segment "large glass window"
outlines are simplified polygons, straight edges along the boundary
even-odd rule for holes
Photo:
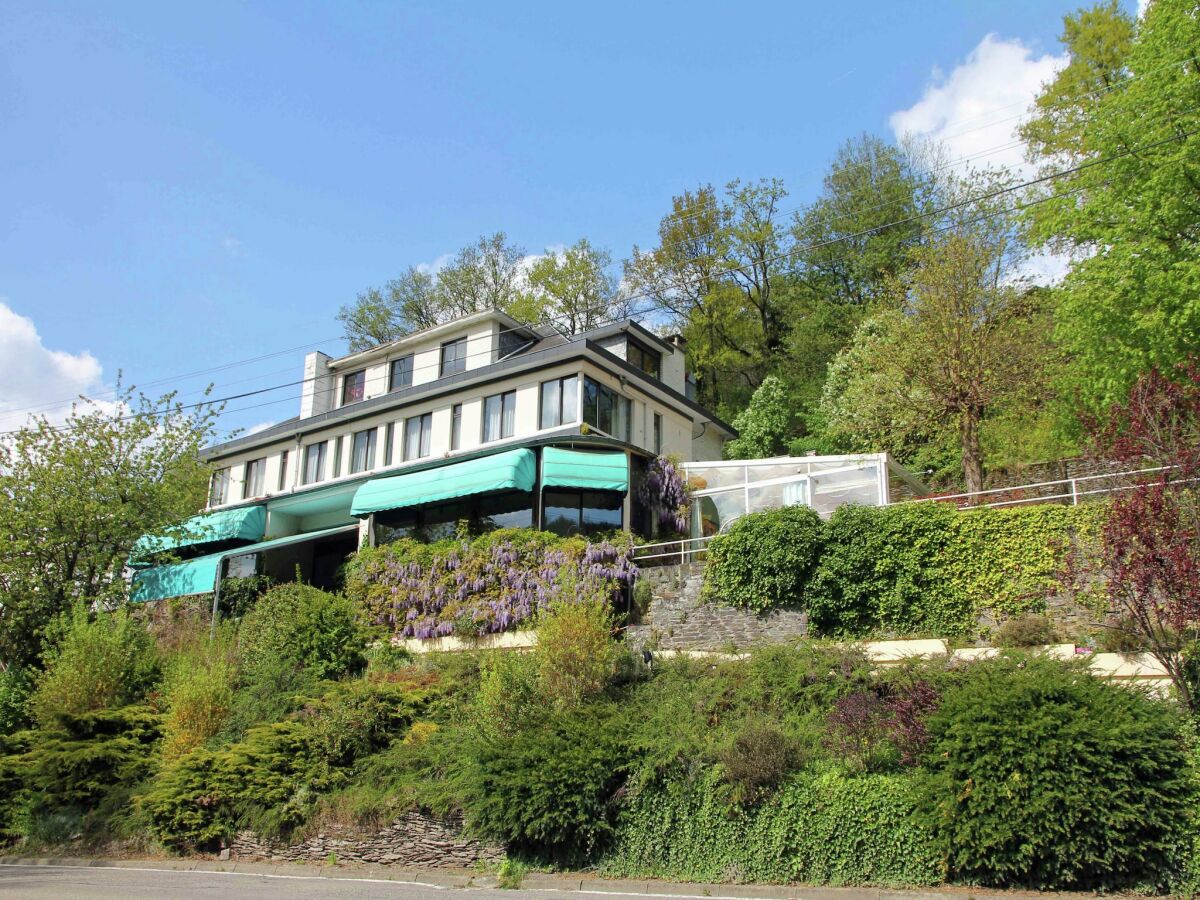
[[[215,506],[223,504],[229,499],[230,468],[226,467],[213,471],[210,481],[209,506]]]
[[[340,476],[342,472],[342,468],[343,446],[345,438],[344,436],[339,436],[333,440],[333,461],[331,477],[336,478]]]
[[[511,391],[501,394],[493,395],[485,398],[484,405],[483,432],[482,438],[484,442],[494,441],[513,436],[515,428],[515,411],[516,391]]]
[[[362,400],[364,396],[365,388],[365,370],[362,370],[346,375],[343,380],[342,405]]]
[[[327,448],[327,442],[323,442],[307,445],[304,451],[304,463],[302,483],[307,484],[318,482],[324,479]]]
[[[618,530],[622,527],[623,515],[623,494],[611,492],[584,492],[548,490],[543,492],[543,529],[563,536],[578,535],[590,535],[605,531]]]
[[[628,441],[630,436],[630,401],[606,386],[602,385],[590,378],[585,378],[584,389],[583,422],[615,438]]]
[[[390,363],[389,376],[389,391],[394,391],[411,386],[413,382],[413,354],[394,360]]]
[[[441,349],[440,376],[445,376],[464,371],[466,367],[465,365],[467,346],[466,337],[442,344]]]
[[[660,379],[661,365],[661,354],[648,348],[632,339],[627,339],[627,361],[656,379]]]
[[[382,466],[390,466],[392,463],[394,438],[396,423],[390,422],[386,426],[385,433],[384,456]]]
[[[407,536],[429,541],[455,536],[461,522],[466,522],[470,533],[477,534],[501,528],[516,527],[533,527],[532,495],[527,492],[507,492],[500,494],[467,498],[457,501],[419,508],[387,511],[374,514],[376,543],[385,543]]]
[[[540,428],[544,429],[572,423],[578,421],[578,376],[574,375],[541,383],[540,404]]]
[[[407,418],[405,425],[405,440],[404,457],[406,461],[429,456],[431,451],[432,413],[427,413],[422,415]]]
[[[461,448],[462,428],[462,403],[453,404],[451,411],[451,450],[457,450]]]
[[[364,472],[374,468],[375,462],[376,428],[370,428],[353,434],[351,453],[350,473]]]
[[[243,499],[247,499],[262,496],[264,492],[265,482],[265,458],[250,461],[246,463],[245,474],[243,484]]]

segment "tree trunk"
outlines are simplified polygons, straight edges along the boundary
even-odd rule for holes
[[[982,412],[978,407],[965,407],[960,414],[960,430],[962,463],[967,492],[974,493],[983,490],[983,473],[982,454],[980,444],[979,428]],[[976,498],[972,498],[971,502],[976,502]]]

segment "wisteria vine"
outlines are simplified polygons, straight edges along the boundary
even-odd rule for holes
[[[676,463],[667,457],[659,456],[650,463],[638,489],[638,500],[656,516],[660,526],[676,534],[684,534],[688,531],[689,496],[686,482]]]

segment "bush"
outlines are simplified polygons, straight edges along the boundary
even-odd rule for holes
[[[613,641],[614,623],[606,597],[585,598],[580,602],[559,602],[551,606],[539,619],[537,630],[538,642],[535,655],[541,693],[549,703],[560,708],[571,708],[602,692],[614,674],[617,662],[617,649]]]
[[[1057,632],[1053,623],[1047,616],[1038,614],[1029,614],[1006,620],[997,630],[994,642],[997,646],[1009,648],[1024,648],[1045,646],[1055,643],[1057,639]]]
[[[483,663],[478,693],[475,702],[477,726],[498,735],[513,735],[546,712],[538,677],[538,661],[533,655],[503,652],[491,654]]]
[[[345,597],[299,583],[277,586],[266,593],[243,619],[239,630],[238,645],[243,664],[249,672],[263,666],[273,667],[278,660],[294,662],[315,679],[333,678],[363,667],[366,635],[353,602]]]
[[[1161,884],[1169,873],[1173,855],[1190,822],[1195,795],[1176,710],[1123,687],[1103,683],[1080,668],[1045,659],[1007,658],[975,664],[967,676],[947,690],[936,713],[928,721],[930,742],[925,761],[930,773],[923,783],[923,816],[952,877],[981,884],[1049,889],[1124,889],[1140,883]]]
[[[638,793],[620,811],[614,852],[603,864],[607,874],[630,877],[656,877],[699,882],[754,882],[773,883],[927,885],[940,881],[940,863],[930,849],[930,833],[914,819],[915,797],[911,778],[891,775],[848,776],[835,772],[808,772],[790,778],[774,796],[754,809],[728,809],[717,776],[711,772],[694,779],[679,777],[656,783]]]
[[[29,724],[28,702],[33,689],[34,675],[28,670],[15,667],[0,671],[0,736],[13,733]]]
[[[122,607],[112,613],[102,612],[92,616],[84,605],[79,604],[59,619],[54,630],[53,644],[46,656],[46,669],[39,678],[30,702],[30,709],[36,721],[44,727],[51,727],[59,718],[134,703],[141,699],[159,677],[159,661],[153,640],[142,624],[130,616],[128,608]]]
[[[759,612],[781,607],[807,605],[806,587],[824,545],[826,527],[817,513],[809,507],[791,506],[743,516],[736,520],[728,531],[717,535],[709,546],[704,589],[706,596]]]
[[[795,739],[783,732],[775,723],[759,719],[752,719],[737,731],[731,742],[718,754],[725,782],[732,788],[732,802],[750,804],[758,802],[775,788],[803,762],[803,755]]]
[[[166,759],[172,759],[189,752],[220,732],[224,726],[233,700],[233,692],[236,676],[236,662],[228,633],[224,632],[214,642],[206,642],[178,653],[169,663],[165,680],[163,698],[166,711],[163,724],[163,754]]]

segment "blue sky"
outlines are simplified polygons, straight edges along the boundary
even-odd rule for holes
[[[791,190],[789,208],[811,200],[839,143],[865,130],[890,138],[901,128],[944,137],[965,154],[1003,145],[1014,123],[980,126],[1015,113],[1055,66],[1062,17],[1075,0],[965,0],[961,2],[529,4],[467,3],[16,3],[0,1],[0,429],[18,425],[23,410],[88,392],[110,389],[119,369],[135,384],[164,379],[188,396],[211,378],[227,394],[299,378],[302,350],[206,376],[178,380],[180,374],[306,344],[341,352],[334,312],[362,288],[387,280],[410,264],[431,263],[484,233],[502,229],[532,253],[585,236],[622,259],[634,244],[649,245],[673,194],[702,183],[778,175]],[[294,390],[231,404],[223,429],[281,419],[297,412]]]

